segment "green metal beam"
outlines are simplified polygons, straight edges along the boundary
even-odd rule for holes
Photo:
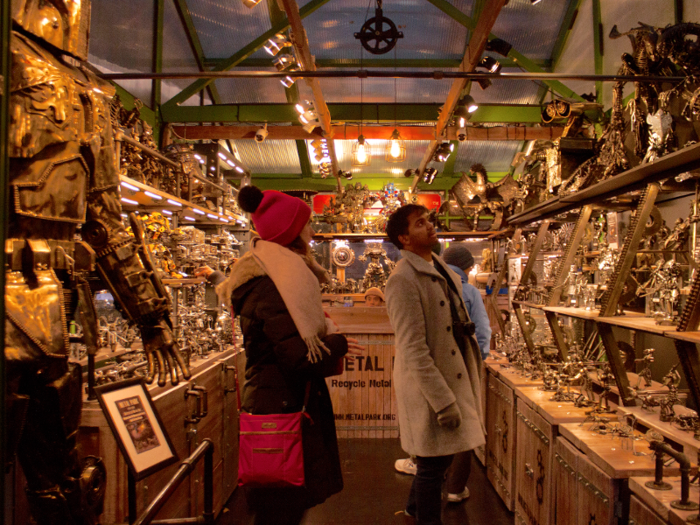
[[[157,73],[162,72],[163,52],[164,0],[154,0],[154,38],[153,71]],[[158,108],[161,102],[161,85],[162,81],[155,78],[152,82],[151,107]]]
[[[562,21],[561,27],[553,48],[551,62],[552,66],[552,70],[555,70],[558,64],[567,40],[570,34],[578,14],[578,10],[582,1],[583,0],[569,0],[567,10]]]
[[[276,34],[289,28],[289,21],[285,18],[284,22],[274,25],[271,29],[264,33],[224,61],[214,71],[227,71],[262,47],[268,40]],[[162,106],[170,107],[178,105],[203,89],[210,84],[214,79],[198,79]],[[314,12],[330,0],[312,0],[298,10],[302,19]]]
[[[252,183],[262,189],[275,189],[279,190],[306,189],[335,192],[337,186],[334,178],[330,177],[323,179],[316,175],[312,178],[306,178],[302,180],[299,174],[282,175],[278,174],[252,174]],[[360,182],[374,192],[382,189],[386,183],[392,182],[398,190],[408,190],[412,183],[412,178],[394,177],[388,174],[355,175],[351,181],[344,181],[342,184]],[[419,189],[423,191],[441,191],[450,190],[462,177],[450,177],[439,174],[431,186],[420,182]],[[501,179],[507,172],[489,173],[488,179],[491,183]]]
[[[318,58],[315,62],[318,69],[329,68],[335,69],[350,68],[364,69],[381,68],[422,68],[439,70],[459,67],[462,60],[458,58],[450,59],[400,59],[396,60],[390,59],[373,58],[355,59],[324,59]],[[248,58],[238,63],[235,67],[256,68],[271,68],[271,60],[266,58]],[[551,70],[552,60],[533,60],[536,65],[544,70]],[[205,67],[210,68],[215,68],[221,64],[224,59],[211,59],[205,59]],[[514,60],[507,58],[498,58],[504,68],[518,66]]]
[[[208,69],[207,62],[196,30],[186,0],[173,0],[177,11],[182,23],[194,55],[197,61],[200,70],[205,71]],[[214,82],[207,86],[213,103],[220,103],[221,101],[218,91]]]
[[[283,122],[297,122],[297,114],[292,104],[256,104],[193,106],[172,106],[164,103],[161,108],[163,122],[179,123],[200,122],[266,122],[270,123]],[[333,121],[376,123],[391,123],[395,120],[402,122],[428,122],[437,120],[440,104],[363,104],[328,104]],[[479,106],[478,110],[472,114],[471,123],[541,123],[541,107],[537,105],[491,105],[485,104]]]
[[[475,23],[473,19],[465,14],[445,0],[426,0],[461,24],[471,30],[475,28]],[[516,65],[529,72],[543,72],[543,70],[537,65],[535,61],[529,59],[514,49],[510,50],[509,57],[515,61]],[[583,101],[581,97],[559,81],[541,81],[547,85],[555,92],[567,98]],[[499,38],[496,35],[490,34],[489,39]]]
[[[603,47],[603,37],[602,20],[600,0],[592,0],[592,8],[593,14],[592,18],[593,28],[594,60],[595,74],[603,74],[603,56],[604,52]],[[603,104],[603,84],[600,80],[595,82],[597,102]]]

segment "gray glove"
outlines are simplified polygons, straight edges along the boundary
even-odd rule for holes
[[[456,402],[454,402],[437,413],[438,424],[445,427],[450,428],[457,428],[461,423],[462,419],[461,414]]]

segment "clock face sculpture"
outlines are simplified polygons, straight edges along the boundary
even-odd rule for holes
[[[354,252],[350,248],[346,246],[340,246],[333,251],[332,257],[333,263],[337,266],[342,268],[346,267],[350,265],[354,262],[355,256]]]

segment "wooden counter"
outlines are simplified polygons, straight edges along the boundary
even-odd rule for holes
[[[651,489],[645,486],[646,481],[654,481],[654,477],[632,477],[629,481],[629,486],[632,493],[648,507],[654,511],[661,519],[670,524],[677,525],[687,525],[687,519],[691,516],[698,516],[698,510],[690,511],[684,511],[672,508],[670,503],[680,500],[680,477],[667,476],[665,475],[663,480],[672,486],[671,490],[660,491]],[[700,498],[700,489],[695,485],[690,485],[690,492],[689,501],[697,503]]]

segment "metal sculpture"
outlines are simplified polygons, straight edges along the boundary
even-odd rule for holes
[[[377,287],[383,290],[386,285],[386,282],[391,272],[394,269],[395,263],[389,259],[387,254],[380,243],[369,243],[365,249],[364,253],[358,259],[363,262],[367,261],[367,258],[371,259],[365,272],[362,283],[362,289],[366,290],[372,287]],[[386,267],[386,272],[380,261],[383,260]]]
[[[98,458],[78,459],[76,441],[82,401],[81,368],[68,362],[69,345],[68,322],[79,316],[89,354],[97,350],[98,329],[89,278],[95,269],[104,286],[111,291],[124,314],[140,328],[148,363],[147,378],[165,384],[168,372],[173,383],[178,383],[178,370],[186,379],[191,375],[173,338],[168,315],[168,298],[155,272],[143,240],[131,237],[122,226],[118,179],[109,105],[115,90],[85,68],[90,2],[14,0],[12,4],[13,22],[22,29],[12,32],[9,149],[11,202],[6,271],[5,363],[7,372],[10,458],[16,450],[27,480],[26,492],[35,521],[40,524],[96,524],[102,505],[105,472]],[[79,227],[82,240],[75,240]]]

